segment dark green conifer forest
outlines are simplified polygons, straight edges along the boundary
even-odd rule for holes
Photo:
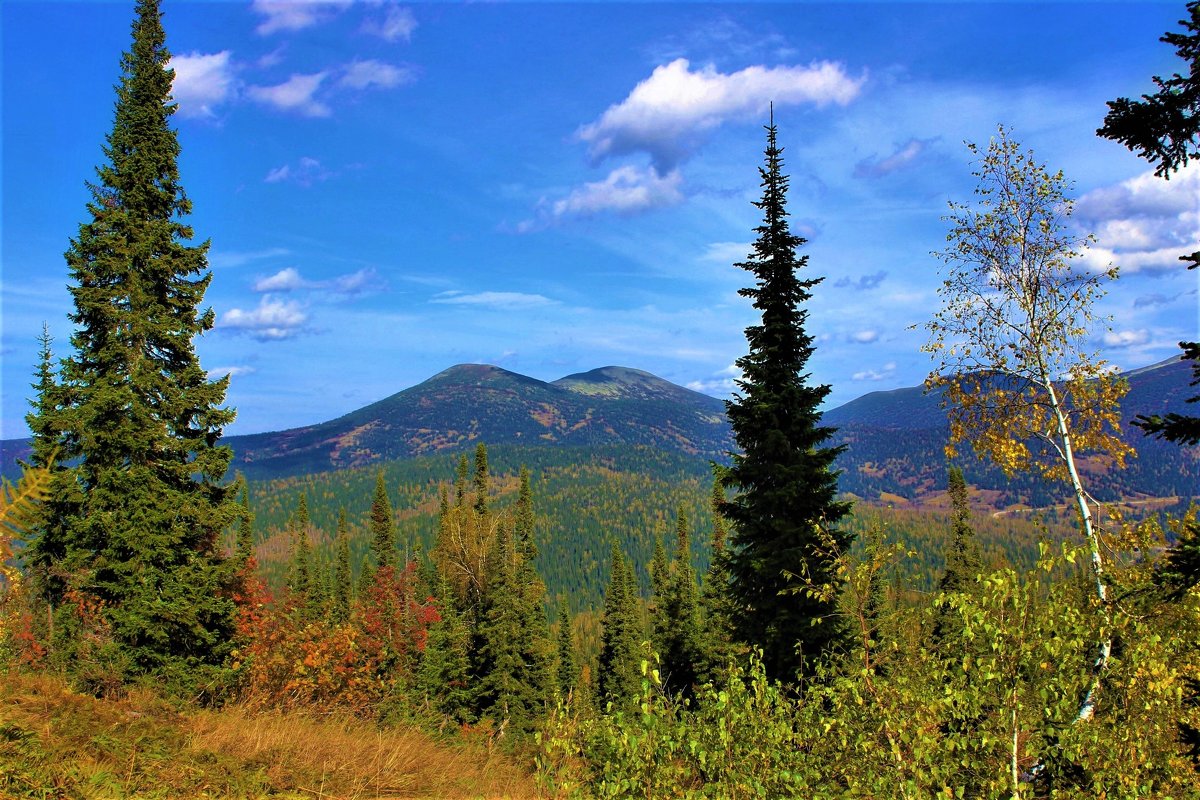
[[[755,314],[728,413],[738,448],[720,462],[644,446],[571,447],[494,446],[472,439],[466,449],[266,481],[228,474],[232,454],[220,441],[235,412],[224,405],[228,379],[210,380],[196,354],[195,339],[212,328],[206,243],[195,244],[179,170],[169,60],[158,0],[138,0],[113,117],[83,222],[66,250],[75,332],[59,361],[46,328],[33,378],[32,447],[21,483],[0,488],[0,662],[39,699],[0,704],[0,797],[173,796],[137,762],[163,733],[147,732],[138,701],[171,718],[196,750],[225,715],[256,736],[278,720],[362,740],[415,730],[433,753],[444,747],[523,776],[486,795],[570,798],[1200,798],[1200,525],[1188,502],[1133,513],[1095,502],[1096,525],[1075,510],[992,511],[970,476],[989,465],[959,455],[921,468],[944,476],[944,502],[931,510],[878,494],[848,495],[820,407],[830,390],[808,373],[817,342],[805,329],[809,303],[822,284],[789,225],[782,139],[796,135],[767,124],[753,250],[738,267]],[[1155,81],[1161,91],[1140,101],[1115,100],[1101,130],[1171,172],[1197,155],[1197,2],[1189,2],[1185,33],[1165,37],[1194,71]],[[22,717],[31,705],[85,708],[96,698],[118,705],[81,760],[120,751],[127,779],[50,767],[51,736]],[[288,768],[269,750],[253,754],[254,782],[234,785],[228,753],[215,744],[186,764],[193,796],[265,797]],[[977,450],[1048,496],[1071,502],[1073,487],[1052,470],[1004,461],[1005,440]],[[345,796],[435,796],[383,781],[401,748],[371,763]],[[1195,446],[1195,417],[1143,417],[1146,434]],[[343,796],[298,782],[296,794]],[[1102,546],[1107,587],[1095,595]]]

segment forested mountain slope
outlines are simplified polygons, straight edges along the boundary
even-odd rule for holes
[[[458,365],[415,386],[334,420],[298,429],[226,438],[236,453],[233,468],[257,479],[275,479],[441,453],[459,453],[481,441],[493,446],[568,448],[645,446],[696,459],[701,465],[726,459],[734,444],[721,400],[683,388],[645,372],[623,367],[607,367],[546,382],[488,365]],[[871,503],[937,503],[945,483],[946,418],[938,396],[926,395],[921,386],[871,393],[825,413],[823,422],[838,429],[833,440],[848,447],[838,461],[841,489]],[[1195,411],[1185,401],[1192,393],[1189,365],[1175,358],[1127,373],[1131,391],[1122,403],[1125,436],[1139,454],[1119,473],[1085,457],[1082,468],[1091,475],[1093,493],[1100,499],[1191,496],[1200,482],[1200,452],[1149,439],[1129,424],[1138,414]],[[1053,505],[1061,497],[1058,488],[1031,474],[1007,478],[995,468],[966,454],[959,460],[971,484],[990,493],[985,496],[995,508]],[[25,440],[0,441],[0,464],[6,477],[15,475],[15,460],[29,451]]]

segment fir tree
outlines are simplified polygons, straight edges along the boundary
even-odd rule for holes
[[[726,546],[728,531],[720,511],[726,495],[719,477],[714,481],[710,503],[713,515],[714,525],[710,547],[710,563],[703,582],[700,601],[704,623],[703,628],[704,639],[702,660],[697,676],[699,681],[704,682],[717,679],[728,666],[734,652],[734,637],[733,622],[735,611],[730,591],[730,575],[728,567],[728,554]]]
[[[88,208],[91,219],[81,225],[65,256],[71,272],[73,351],[63,364],[65,446],[59,458],[71,462],[79,503],[65,521],[67,533],[62,563],[81,593],[101,602],[115,665],[131,674],[162,674],[181,687],[206,682],[228,653],[233,624],[232,569],[220,555],[220,534],[236,517],[229,488],[221,485],[232,454],[217,443],[235,412],[222,407],[229,376],[211,382],[195,354],[194,339],[214,325],[214,313],[199,308],[211,277],[206,262],[207,244],[188,246],[194,232],[182,219],[192,211],[176,168],[181,146],[168,122],[176,109],[170,94],[173,77],[157,0],[138,0],[130,51],[123,56],[114,120]]]
[[[292,525],[296,530],[305,531],[309,526],[311,521],[308,508],[306,492],[302,490],[297,500],[297,506],[292,517]]]
[[[338,514],[336,544],[336,557],[331,595],[331,606],[333,620],[338,623],[344,623],[349,620],[352,600],[352,578],[350,556],[348,524],[345,509],[341,507]]]
[[[416,690],[429,708],[455,722],[461,723],[469,720],[472,696],[470,676],[471,632],[461,612],[456,605],[450,585],[442,579],[435,589],[435,604],[440,618],[428,628],[428,637],[416,677]]]
[[[691,562],[690,529],[684,507],[680,505],[677,515],[677,532],[675,553],[662,616],[666,619],[665,636],[660,658],[663,687],[669,694],[690,696],[697,677],[697,671],[703,659],[702,633],[698,614],[699,604],[695,572]]]
[[[640,683],[639,669],[642,633],[639,610],[639,599],[632,571],[619,547],[613,543],[610,580],[605,596],[603,609],[601,643],[597,675],[597,687],[602,708],[606,701],[622,706],[634,701],[638,695]]]
[[[461,506],[465,505],[468,485],[469,469],[469,462],[466,453],[461,453],[457,464],[455,485],[456,505]]]
[[[244,475],[239,472],[235,481],[236,491],[235,495],[238,499],[238,507],[239,511],[236,541],[236,557],[240,566],[244,566],[254,554],[254,525],[255,517],[250,505],[249,487]]]
[[[952,506],[952,527],[951,540],[945,556],[945,567],[939,582],[939,592],[965,592],[972,586],[983,571],[983,562],[970,520],[971,515],[967,487],[962,471],[957,467],[950,467],[948,471],[948,493]]]
[[[813,351],[813,338],[803,329],[808,312],[802,307],[821,278],[799,279],[797,271],[807,266],[807,258],[795,252],[806,240],[789,232],[785,204],[788,185],[773,122],[767,128],[766,166],[761,169],[763,196],[755,205],[764,213],[752,255],[738,266],[755,275],[755,285],[739,290],[762,313],[761,323],[745,329],[750,351],[735,362],[742,374],[735,397],[726,406],[740,453],[733,454],[727,480],[737,495],[722,506],[722,514],[733,524],[729,563],[739,616],[735,629],[745,642],[763,647],[767,674],[784,680],[794,676],[798,668],[812,669],[816,657],[843,642],[844,633],[836,618],[837,581],[831,549],[845,550],[852,537],[836,527],[850,506],[836,501],[837,479],[832,465],[841,448],[825,446],[834,429],[820,426],[819,406],[831,390],[826,385],[810,386],[804,369]],[[819,592],[801,591],[808,585],[830,590]]]
[[[380,470],[377,475],[373,499],[370,512],[371,551],[377,567],[394,566],[396,561],[395,552],[396,548],[393,509],[389,499],[383,474]]]
[[[315,575],[312,549],[309,542],[307,528],[297,528],[292,531],[293,541],[292,556],[288,572],[287,588],[296,607],[307,613],[312,592]]]
[[[489,473],[487,451],[485,444],[481,442],[477,446],[474,459],[474,470],[473,487],[475,494],[474,509],[478,515],[486,515],[488,511]]]
[[[560,604],[558,618],[557,653],[556,686],[560,697],[565,699],[572,695],[579,681],[580,671],[577,652],[572,632],[571,622],[565,604]]]
[[[531,560],[537,558],[538,550],[535,539],[535,527],[536,521],[529,470],[522,464],[519,477],[519,488],[518,497],[514,512],[514,529],[518,551],[524,559]]]
[[[480,716],[489,716],[498,721],[507,720],[516,731],[528,732],[543,715],[550,688],[549,640],[540,601],[535,605],[530,603],[521,579],[522,569],[508,525],[498,529],[489,571],[488,591],[484,602],[485,608],[479,627],[479,638],[476,703]]]
[[[670,633],[671,622],[666,611],[671,580],[670,566],[660,531],[656,531],[654,539],[655,543],[650,568],[651,592],[649,610],[651,621],[651,644],[655,652],[661,656],[665,651]]]
[[[32,410],[25,418],[31,432],[29,459],[19,462],[24,469],[48,469],[52,471],[49,498],[35,507],[29,527],[27,544],[22,559],[35,591],[53,607],[61,598],[65,586],[61,575],[56,575],[55,567],[66,555],[67,533],[64,529],[64,522],[69,510],[66,500],[73,485],[70,473],[66,473],[57,457],[62,448],[64,435],[62,413],[64,397],[53,362],[52,339],[47,325],[43,324],[35,383],[31,384],[35,394],[30,403]]]

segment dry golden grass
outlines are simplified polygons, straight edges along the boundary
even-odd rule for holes
[[[384,728],[343,714],[321,716],[292,712],[287,713],[255,712],[238,706],[193,714],[187,724],[191,746],[261,767],[272,786],[287,787],[317,798],[517,798],[537,796],[532,779],[499,753],[489,753],[485,747],[449,746],[414,728]]]
[[[376,798],[537,798],[535,783],[514,758],[480,744],[443,741],[412,727],[382,727],[347,716],[259,712],[240,706],[211,710],[175,707],[148,690],[135,690],[119,700],[102,700],[73,692],[61,679],[46,674],[0,673],[0,798],[260,798],[264,797],[369,800]]]

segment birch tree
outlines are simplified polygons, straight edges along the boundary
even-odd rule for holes
[[[973,204],[950,203],[948,248],[935,254],[944,264],[940,308],[926,324],[930,337],[924,347],[937,364],[926,382],[927,389],[942,391],[950,422],[949,455],[966,440],[980,458],[990,458],[1007,473],[1038,468],[1046,477],[1068,482],[1090,556],[1095,593],[1106,622],[1109,617],[1109,593],[1100,537],[1078,461],[1079,453],[1089,451],[1119,467],[1132,450],[1119,436],[1119,401],[1127,387],[1087,345],[1093,329],[1102,323],[1094,308],[1118,270],[1090,271],[1075,261],[1092,238],[1076,233],[1069,222],[1073,204],[1062,171],[1050,173],[1001,126],[982,155],[975,144],[966,145],[978,157]],[[1077,716],[1086,720],[1094,714],[1096,692],[1111,651],[1111,640],[1102,641],[1094,666],[1094,679]]]

